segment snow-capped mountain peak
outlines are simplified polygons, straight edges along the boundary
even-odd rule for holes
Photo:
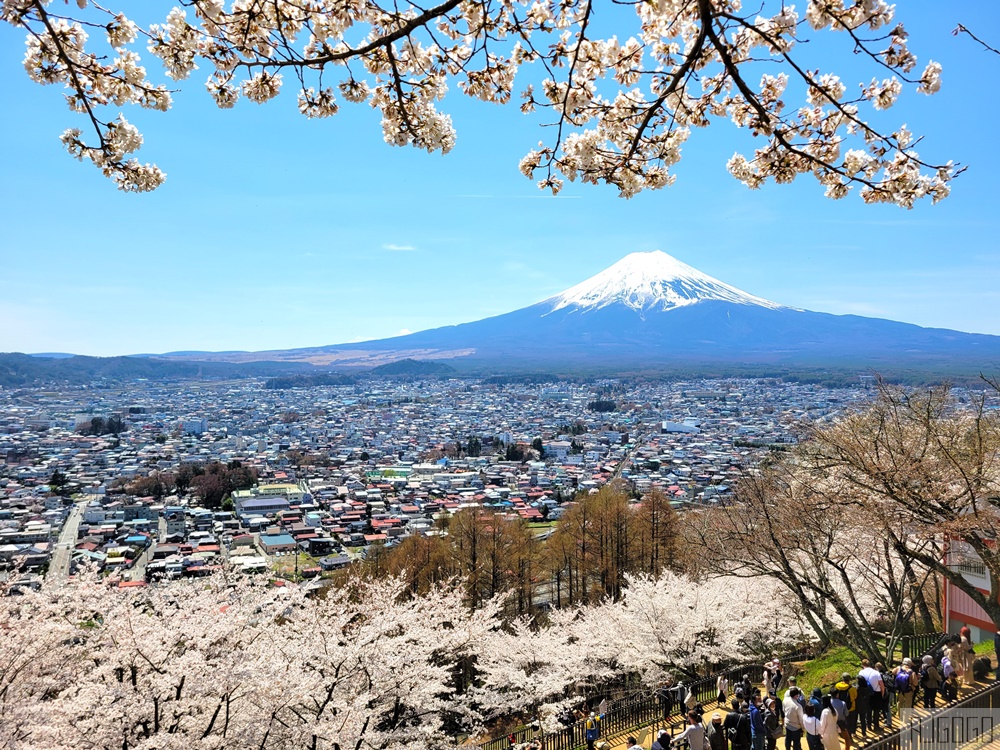
[[[664,252],[658,251],[631,253],[600,273],[543,302],[553,312],[565,308],[582,310],[597,309],[614,304],[622,304],[640,312],[669,310],[705,301],[718,301],[780,309],[782,305],[754,296],[705,274]]]

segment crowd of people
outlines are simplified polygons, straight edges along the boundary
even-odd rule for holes
[[[986,679],[993,667],[990,658],[976,659],[970,630],[964,626],[957,636],[952,636],[937,653],[924,655],[917,663],[906,657],[894,668],[863,659],[856,675],[845,672],[827,692],[817,686],[808,693],[798,686],[796,676],[785,678],[781,661],[776,655],[764,665],[762,682],[755,684],[747,673],[732,682],[725,673],[717,677],[715,686],[717,710],[706,709],[693,690],[669,680],[659,687],[657,694],[668,727],[677,710],[686,722],[681,732],[672,736],[668,728],[660,729],[649,750],[778,750],[778,740],[783,739],[784,750],[853,750],[857,733],[864,739],[894,727],[894,714],[903,725],[910,720],[915,707],[933,708],[957,699],[960,687]],[[584,715],[587,750],[601,750],[612,746],[602,738],[601,723],[606,705],[602,704],[600,712]],[[626,739],[628,750],[645,750],[633,736]],[[568,726],[581,717],[567,711],[562,723]],[[536,741],[535,747],[542,748],[544,743]]]
[[[716,680],[717,704],[728,711],[713,710],[706,720],[707,710],[695,700],[693,691],[682,692],[680,703],[687,723],[682,732],[672,737],[667,729],[661,730],[650,750],[670,750],[681,746],[693,750],[777,750],[779,740],[783,740],[784,750],[853,750],[857,733],[864,739],[895,727],[894,716],[905,725],[912,717],[915,706],[930,709],[957,699],[960,687],[984,680],[993,669],[990,658],[976,659],[970,630],[964,626],[957,636],[952,636],[937,653],[924,655],[917,663],[907,657],[895,668],[863,659],[856,675],[846,673],[827,691],[817,687],[808,692],[798,686],[796,677],[783,678],[781,662],[775,657],[764,666],[762,684],[754,685],[747,674],[733,684],[725,674]]]

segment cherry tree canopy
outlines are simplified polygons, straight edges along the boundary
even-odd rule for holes
[[[470,611],[459,587],[441,585],[413,598],[402,580],[355,581],[311,599],[299,589],[269,587],[265,582],[218,575],[140,589],[117,589],[88,571],[63,586],[45,584],[39,592],[14,593],[8,584],[0,594],[0,746],[24,748],[119,748],[126,750],[257,748],[261,750],[345,750],[442,747],[498,716],[561,705],[575,685],[638,671],[652,684],[668,667],[690,667],[710,658],[744,659],[760,649],[747,639],[759,633],[771,648],[798,633],[779,617],[776,586],[722,578],[700,582],[668,574],[660,579],[632,578],[624,601],[554,613],[550,627],[531,626],[526,619],[503,625],[497,600]]]
[[[940,88],[941,65],[929,60],[921,69],[907,45],[907,32],[885,0],[806,0],[803,12],[780,0],[762,0],[743,10],[741,0],[609,0],[602,9],[594,0],[444,0],[435,5],[357,0],[184,0],[159,23],[141,26],[118,10],[86,0],[76,0],[76,8],[47,0],[3,0],[0,19],[27,31],[26,71],[39,84],[64,84],[70,109],[87,117],[89,134],[74,126],[61,137],[72,156],[92,162],[126,191],[152,191],[165,180],[163,171],[132,156],[143,144],[141,133],[121,115],[106,112],[127,105],[167,111],[173,91],[148,77],[143,58],[147,52],[161,61],[166,77],[180,83],[201,68],[208,91],[221,108],[232,108],[240,96],[262,104],[293,84],[302,114],[311,118],[335,115],[342,101],[378,108],[386,142],[447,153],[456,142],[451,118],[437,108],[452,83],[469,96],[501,104],[517,98],[523,111],[548,111],[546,138],[520,162],[521,171],[555,194],[565,179],[616,185],[624,197],[671,184],[682,146],[693,130],[723,117],[752,132],[761,144],[753,153],[732,155],[727,165],[732,175],[753,189],[770,180],[783,184],[810,173],[837,199],[857,186],[864,201],[912,207],[919,198],[945,198],[956,170],[951,163],[927,163],[911,148],[917,140],[904,126],[882,129],[869,124],[869,110],[890,109],[907,85],[926,95]],[[833,69],[813,69],[799,53],[812,32],[834,32],[847,59],[866,59],[873,77],[851,90]],[[617,36],[597,33],[599,10],[623,24]],[[788,107],[783,97],[787,94],[802,99]]]

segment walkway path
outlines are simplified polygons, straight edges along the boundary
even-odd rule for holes
[[[609,743],[608,750],[627,750],[628,744],[626,740],[630,735],[639,738],[645,732],[639,743],[645,748],[649,748],[657,732],[664,722],[655,722],[645,727],[636,727],[603,739]],[[878,734],[871,733],[864,738],[859,731],[855,733],[852,750],[860,750],[873,744],[881,738],[889,735],[894,731],[884,727]],[[960,688],[959,700],[993,683],[992,672],[990,679]],[[683,730],[683,722],[678,716],[673,716],[667,727],[674,736]],[[1000,739],[980,747],[976,750],[1000,750]],[[706,721],[716,709],[725,716],[725,711],[714,704],[705,707]],[[914,708],[914,718],[923,718],[931,712],[923,708]],[[898,708],[894,706],[892,711],[893,725],[895,729],[899,728]],[[785,750],[783,738],[777,742],[777,750]],[[938,709],[945,705],[939,698],[937,704]],[[782,696],[787,688],[783,688],[781,692]],[[803,739],[802,748],[807,743]]]

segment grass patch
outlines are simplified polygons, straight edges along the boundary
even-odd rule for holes
[[[973,649],[975,654],[983,655],[992,654],[995,652],[993,639],[991,638],[975,644]]]
[[[273,569],[274,573],[283,578],[301,580],[301,571],[305,569],[318,566],[318,559],[300,551],[297,555],[290,555],[273,558]],[[296,559],[299,573],[297,579],[295,573],[296,569]]]
[[[820,688],[826,693],[839,680],[844,672],[855,676],[860,668],[860,659],[849,649],[845,647],[834,647],[829,649],[820,656],[812,660],[802,663],[796,675],[798,687],[808,694],[816,687]]]

